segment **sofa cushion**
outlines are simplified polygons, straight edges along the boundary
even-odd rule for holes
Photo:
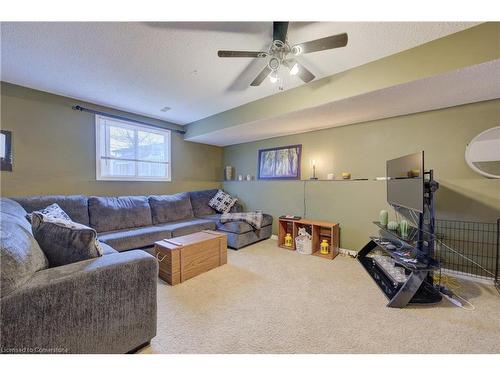
[[[111,246],[118,251],[123,251],[151,246],[157,241],[164,239],[188,234],[203,230],[213,230],[216,228],[215,221],[195,218],[168,223],[132,229],[121,230],[99,234],[99,240]]]
[[[258,230],[248,232],[240,234],[228,232],[225,232],[227,239],[228,247],[235,249],[239,249],[259,241],[270,238],[272,234],[272,225],[268,225]]]
[[[154,225],[156,226],[151,226],[129,229],[115,231],[102,233],[98,234],[98,239],[102,242],[109,245],[116,250],[121,252],[122,251],[141,248],[153,245],[157,241],[168,238],[171,238],[171,231],[163,227],[163,225]]]
[[[185,192],[172,195],[157,195],[148,197],[151,208],[153,224],[159,224],[191,218],[194,216],[189,193]]]
[[[177,237],[193,233],[204,230],[215,230],[217,225],[211,220],[209,220],[198,218],[193,219],[183,220],[162,225],[163,227],[171,232],[171,237]]]
[[[217,213],[213,208],[209,206],[209,201],[215,196],[219,189],[210,189],[212,190],[207,190],[190,192],[190,197],[193,210],[194,216],[201,217],[207,215],[215,214]]]
[[[34,211],[39,211],[54,203],[57,203],[71,219],[72,221],[89,226],[88,197],[81,195],[71,195],[67,196],[59,195],[48,195],[46,196],[35,196],[17,197],[11,198],[21,204],[26,211],[30,213]]]
[[[152,225],[151,209],[150,208],[148,198],[143,196],[106,197],[99,197],[93,196],[88,198],[89,210],[90,226],[100,233],[105,232],[128,228],[134,228]]]
[[[245,222],[241,221],[225,223],[225,224],[220,223],[220,214],[216,214],[212,215],[208,215],[203,217],[205,219],[215,221],[217,230],[233,233],[240,234],[246,233],[252,231],[256,230],[249,224]],[[262,225],[261,227],[272,225],[273,217],[267,214],[263,214]]]
[[[0,198],[1,231],[0,232],[0,296],[3,297],[11,293],[20,287],[25,283],[38,271],[48,267],[48,261],[46,257],[31,232],[31,226],[25,217],[26,212],[20,204],[8,198]]]
[[[239,202],[237,201],[231,208],[229,212],[234,213],[243,212],[244,210],[243,205]]]
[[[97,240],[97,234],[95,230],[87,226],[67,220],[50,217],[36,211],[32,213],[31,219],[33,235],[37,241],[47,258],[51,267],[55,267],[73,263],[102,256],[102,251]]]
[[[117,253],[119,252],[113,248],[109,245],[103,242],[100,242],[99,240],[99,245],[102,251],[103,256],[104,255],[107,255]]]

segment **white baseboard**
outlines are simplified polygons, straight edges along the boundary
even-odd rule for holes
[[[357,251],[347,249],[339,248],[339,253],[345,255],[350,255],[348,256],[356,257],[357,255]],[[274,240],[278,240],[278,236],[273,234],[274,235],[271,235],[270,239]]]

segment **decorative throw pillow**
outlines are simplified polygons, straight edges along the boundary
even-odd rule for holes
[[[35,211],[31,217],[33,234],[39,245],[45,254],[49,262],[50,267],[55,267],[101,256],[103,252],[97,240],[97,234],[95,230],[82,224],[77,223],[67,220],[48,216]]]
[[[54,203],[41,210],[37,210],[36,212],[40,213],[45,216],[50,218],[66,220],[67,221],[71,221],[71,219],[57,203]],[[32,213],[26,215],[26,217],[31,223],[31,219]]]
[[[218,191],[214,197],[209,201],[209,206],[221,213],[228,213],[233,206],[237,201],[237,199],[228,194],[221,190],[218,190]]]

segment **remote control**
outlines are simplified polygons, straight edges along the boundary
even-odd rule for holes
[[[295,220],[300,220],[301,218],[300,216],[288,215],[283,215],[279,217],[280,219]]]

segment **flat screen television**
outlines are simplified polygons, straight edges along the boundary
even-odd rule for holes
[[[387,200],[389,204],[413,210],[418,212],[423,213],[424,209],[424,151],[412,154],[386,161],[387,177]]]

